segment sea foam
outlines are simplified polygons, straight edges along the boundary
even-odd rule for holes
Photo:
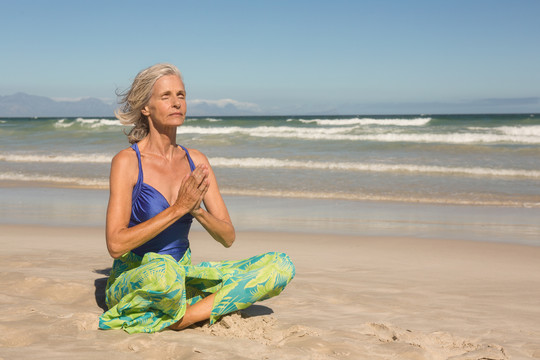
[[[426,204],[459,205],[507,206],[516,207],[539,208],[540,203],[523,201],[525,199],[515,199],[517,200],[504,199],[474,198],[449,196],[447,197],[442,196],[430,197],[429,196],[421,197],[415,195],[397,194],[387,194],[387,195],[362,192],[348,193],[350,192],[331,192],[327,191],[323,192],[309,191],[266,190],[237,189],[224,187],[220,191],[226,195],[232,195],[262,197],[293,198],[324,199],[335,199],[361,201],[377,201],[400,202],[410,202]]]
[[[431,118],[424,118],[404,119],[400,118],[392,119],[385,119],[363,118],[351,118],[349,119],[288,119],[287,122],[294,121],[298,121],[302,123],[315,123],[318,125],[328,126],[369,125],[392,126],[423,126],[427,124],[431,121]]]
[[[0,173],[0,181],[33,182],[40,182],[57,184],[81,186],[100,189],[107,188],[109,183],[107,179],[90,178],[70,177],[65,177],[48,175],[26,174],[17,173],[9,172],[4,173]]]
[[[516,136],[533,137],[540,138],[540,126],[520,126],[516,127],[504,126],[502,127],[498,127],[494,128],[494,129],[503,133],[504,134],[512,136]]]
[[[119,120],[107,119],[103,118],[97,119],[76,118],[75,120],[61,119],[57,120],[54,124],[54,127],[59,128],[68,128],[74,125],[78,125],[84,127],[95,128],[99,128],[107,126],[123,126]]]
[[[29,163],[35,162],[44,163],[110,163],[113,156],[108,154],[79,154],[75,153],[67,155],[57,155],[49,154],[51,155],[33,154],[9,154],[11,153],[4,154],[0,153],[0,161],[12,162]]]
[[[318,128],[279,126],[240,127],[236,126],[224,127],[213,127],[183,126],[178,129],[177,134],[223,135],[240,135],[267,138],[293,138],[307,140],[353,141],[391,142],[428,143],[467,144],[513,143],[518,144],[540,144],[540,136],[523,135],[519,133],[511,134],[469,132],[457,133],[408,132],[376,131],[357,133],[362,130],[359,126]]]
[[[540,178],[540,171],[519,169],[504,169],[473,167],[469,168],[465,167],[452,167],[408,164],[386,164],[370,163],[348,162],[332,162],[300,161],[270,158],[230,158],[216,157],[209,160],[212,166],[219,167],[242,168],[280,168],[314,170],[329,170],[348,171],[402,173],[417,173],[453,175],[506,177]]]

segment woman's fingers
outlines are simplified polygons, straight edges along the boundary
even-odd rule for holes
[[[204,197],[207,192],[209,188],[209,182],[207,178],[206,180],[202,182],[198,189],[200,192],[199,198],[195,205],[190,212],[195,216],[196,212],[200,209],[201,202],[204,200]]]
[[[209,172],[207,167],[204,163],[200,165],[199,164],[191,174],[197,184],[197,186],[200,186],[204,179],[205,180],[208,176]]]
[[[201,184],[199,187],[200,192],[201,190],[201,194],[204,198],[204,196],[208,190],[209,189],[209,185],[210,183],[208,179],[205,179]]]
[[[192,172],[184,177],[178,193],[177,201],[190,210],[190,211],[198,208],[205,195],[208,190],[209,185],[208,174],[208,169],[206,165],[200,165]]]

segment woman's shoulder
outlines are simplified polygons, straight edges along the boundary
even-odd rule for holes
[[[197,165],[198,164],[204,163],[202,164],[208,164],[208,160],[206,156],[200,151],[196,149],[190,148],[186,148],[189,153],[189,156],[192,158],[193,162]]]
[[[124,149],[119,152],[113,157],[112,161],[115,162],[121,162],[119,163],[128,162],[132,162],[133,160],[137,160],[136,152],[132,149],[134,148],[129,147],[129,148]]]
[[[139,171],[138,168],[138,161],[137,156],[135,152],[132,148],[127,148],[122,150],[113,157],[111,164],[111,187],[113,183],[118,184],[124,184],[129,183],[133,185],[136,183],[138,176]]]
[[[111,166],[117,168],[121,168],[125,170],[132,169],[137,169],[138,165],[138,161],[136,153],[131,147],[124,149],[117,153],[112,159]]]

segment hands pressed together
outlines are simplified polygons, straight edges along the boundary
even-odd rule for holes
[[[175,206],[181,209],[185,209],[194,216],[200,211],[200,205],[204,197],[208,190],[210,182],[208,178],[209,172],[207,165],[201,164],[196,167],[194,171],[184,177],[179,190],[177,199],[174,205]]]

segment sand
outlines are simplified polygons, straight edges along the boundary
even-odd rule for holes
[[[194,263],[205,260],[238,259],[268,251],[283,251],[292,256],[298,274],[281,295],[224,318],[213,326],[205,325],[180,332],[166,331],[154,334],[128,334],[122,331],[103,331],[97,329],[98,317],[103,311],[103,289],[112,261],[105,249],[103,228],[0,225],[0,358],[5,359],[380,359],[523,359],[540,358],[540,247],[475,241],[447,240],[433,238],[354,236],[266,232],[239,232],[232,248],[224,249],[203,232],[193,232],[191,238]]]

